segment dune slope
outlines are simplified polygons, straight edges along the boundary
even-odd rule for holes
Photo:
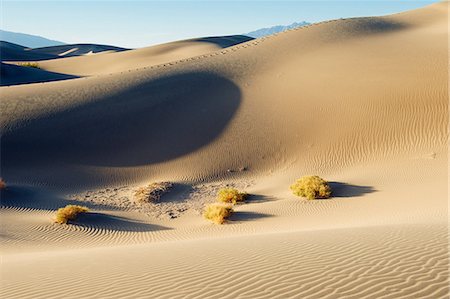
[[[0,86],[6,86],[22,84],[36,83],[54,81],[72,79],[77,78],[76,76],[51,72],[44,70],[36,68],[2,63],[0,65]]]
[[[172,61],[195,56],[202,55],[251,40],[252,38],[245,36],[238,35],[234,36],[207,37],[174,42],[122,52],[106,53],[101,55],[77,57],[72,57],[69,59],[61,59],[57,61],[44,61],[39,64],[46,70],[81,76],[102,75],[133,70],[145,67],[172,62]]]
[[[61,57],[67,57],[85,55],[90,54],[94,54],[104,52],[119,52],[129,50],[125,48],[107,45],[91,44],[70,44],[66,45],[63,45],[44,47],[29,49],[30,53],[40,53],[58,56]]]
[[[445,32],[446,11],[438,5],[423,9],[423,15],[434,14],[429,23],[415,24],[416,17],[406,13],[392,17],[343,20],[315,25],[209,54],[179,61],[170,65],[144,68],[131,72],[56,83],[47,86],[35,85],[8,88],[2,91],[3,173],[14,180],[19,179],[22,167],[44,173],[46,168],[51,171],[66,170],[82,167],[101,167],[110,180],[122,174],[123,167],[139,166],[137,172],[162,174],[170,167],[173,178],[212,178],[227,175],[226,169],[248,166],[255,175],[285,167],[292,171],[323,172],[378,159],[430,154],[442,148],[446,141],[447,124],[447,77]],[[202,115],[223,118],[220,132],[214,124],[208,134],[186,135],[187,131],[205,126]],[[97,171],[83,172],[83,177],[90,181]],[[25,98],[27,102],[26,109],[12,104]],[[181,107],[182,119],[177,122],[174,108]],[[226,107],[211,111],[222,98]],[[191,102],[212,106],[201,109]],[[47,163],[46,157],[52,157],[53,163]],[[43,182],[51,184],[57,177]],[[153,146],[155,142],[164,146]],[[56,127],[65,130],[54,131]]]
[[[35,61],[49,59],[53,59],[57,57],[57,56],[47,53],[37,53],[29,51],[29,49],[20,45],[4,41],[0,41],[0,61]]]

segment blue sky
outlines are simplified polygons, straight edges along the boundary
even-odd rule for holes
[[[221,1],[216,0],[204,1],[90,1],[9,1],[1,0],[1,18],[0,27],[5,30],[38,35],[69,43],[97,43],[128,47],[141,47],[176,40],[195,37],[239,34],[274,25],[285,25],[298,21],[316,22],[324,20],[345,17],[383,15],[421,7],[437,1],[371,1],[367,0],[351,1],[330,0],[326,1],[273,1],[263,0],[239,1],[235,0]]]

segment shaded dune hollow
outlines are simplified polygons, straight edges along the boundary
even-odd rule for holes
[[[238,86],[222,76],[204,72],[188,72],[165,77],[136,85],[122,92],[70,109],[44,117],[31,120],[12,134],[5,133],[2,138],[2,163],[6,169],[29,165],[38,160],[44,164],[56,162],[76,163],[80,165],[126,167],[163,162],[197,150],[210,142],[220,134],[232,118],[239,106],[241,94]],[[49,128],[60,128],[53,131]]]
[[[47,71],[30,67],[26,67],[17,65],[13,65],[4,63],[0,63],[0,86],[5,86],[25,84],[36,83],[41,83],[53,81],[57,81],[77,78],[77,76]]]

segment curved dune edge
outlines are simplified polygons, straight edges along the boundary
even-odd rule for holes
[[[283,169],[293,178],[297,171],[321,174],[368,162],[434,153],[446,146],[448,109],[447,90],[446,45],[442,28],[447,22],[440,5],[423,8],[422,15],[435,17],[431,23],[415,23],[417,11],[389,17],[341,20],[292,31],[264,40],[264,46],[243,48],[260,40],[243,43],[238,51],[228,48],[205,57],[192,58],[178,65],[89,78],[3,88],[1,106],[4,158],[2,171],[9,180],[70,188],[75,186],[96,187],[154,179],[192,181],[220,179],[231,176],[226,170],[246,167],[251,170],[245,175],[260,176]],[[209,134],[188,135],[186,131],[198,127],[207,132],[211,123]],[[216,100],[222,108],[213,111]],[[51,157],[52,163],[47,163],[45,156]],[[31,171],[35,174],[33,178],[27,177]],[[154,146],[154,142],[163,145],[159,148]],[[207,117],[220,119],[217,123]],[[50,127],[64,128],[56,131]],[[347,78],[341,82],[335,78]],[[405,50],[404,43],[411,45]],[[163,136],[166,129],[171,133]]]
[[[88,55],[96,53],[109,52],[124,51],[128,49],[105,45],[87,44],[74,44],[55,46],[36,48],[29,48],[16,44],[4,41],[0,41],[0,49],[2,53],[1,61],[17,62],[24,61],[42,61],[56,59],[62,57],[76,56],[83,55]]]
[[[35,68],[9,64],[1,63],[0,66],[0,73],[1,77],[0,86],[5,86],[25,84],[40,83],[55,81],[65,80],[77,78],[76,76],[53,72]]]
[[[233,36],[223,36],[199,38],[179,41],[153,46],[130,50],[125,49],[112,50],[101,52],[95,55],[82,54],[87,51],[96,47],[89,47],[78,49],[75,45],[54,47],[33,49],[36,53],[58,53],[59,57],[66,53],[57,52],[58,49],[62,48],[72,52],[66,54],[67,58],[52,59],[39,61],[39,66],[48,71],[57,72],[81,77],[88,76],[93,76],[110,75],[114,73],[132,71],[158,65],[164,65],[185,59],[202,55],[207,55],[212,52],[239,44],[244,43],[253,39],[246,36],[237,35]]]
[[[67,44],[65,45],[51,46],[28,49],[28,53],[39,53],[51,55],[54,55],[58,57],[64,56],[65,57],[74,56],[87,55],[105,52],[117,52],[129,50],[129,49],[113,46],[108,45],[90,44]]]
[[[4,41],[0,41],[1,59],[2,63],[4,61],[29,61],[27,60],[36,61],[48,59],[53,59],[57,56],[47,53],[37,53],[28,51],[26,47],[16,44]]]

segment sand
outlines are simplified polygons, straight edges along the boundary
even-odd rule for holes
[[[28,51],[26,47],[12,43],[4,41],[0,41],[0,53],[1,51],[0,60],[3,61],[27,61],[29,60],[34,61],[57,58],[56,56],[51,54],[43,53],[37,53]]]
[[[32,49],[25,51],[10,50],[10,54],[4,60],[10,63],[18,63],[33,60],[31,55],[39,55],[40,59],[36,59],[40,68],[47,71],[80,77],[100,75],[110,75],[114,73],[128,72],[141,68],[145,68],[167,63],[185,58],[211,53],[219,49],[225,48],[251,40],[252,38],[245,36],[238,35],[234,36],[208,37],[180,41],[154,46],[131,50],[109,46],[85,44],[77,45],[79,44]],[[71,59],[54,59],[66,57]],[[55,56],[45,59],[49,55]]]
[[[41,69],[37,68],[18,65],[4,63],[0,63],[0,73],[1,75],[0,86],[21,85],[19,84],[38,83],[63,80],[71,79],[78,77],[76,76],[48,71]]]
[[[159,55],[155,47],[119,52],[50,60],[48,70],[84,78],[1,87],[2,174],[9,186],[2,194],[2,297],[9,298],[102,298],[448,298],[448,5],[445,1],[416,10],[388,16],[337,20],[316,24],[221,49],[202,49],[202,55],[190,50],[197,47],[185,41],[175,46],[183,53],[174,54],[163,44]],[[229,184],[252,194],[248,203],[237,206],[229,222],[221,226],[209,223],[199,215],[204,205],[214,201],[217,190]],[[309,201],[293,196],[288,187],[296,178],[315,173],[330,181],[334,191],[332,199]],[[133,201],[133,190],[155,181],[173,181],[176,188],[158,202],[141,207]],[[93,210],[71,225],[56,225],[51,220],[56,209],[69,203],[88,205]],[[137,62],[146,50],[155,59],[144,66]],[[50,64],[59,62],[64,71],[50,70]],[[87,59],[107,68],[95,71]],[[77,67],[69,61],[79,59]]]
[[[28,50],[29,52],[34,53],[43,53],[57,56],[62,57],[68,57],[86,55],[109,52],[107,53],[115,52],[119,52],[129,50],[125,48],[107,45],[91,44],[70,44],[66,45],[52,46],[47,47],[33,48]]]
[[[16,44],[4,41],[0,41],[1,61],[38,61],[75,56],[85,55],[109,52],[107,53],[124,51],[128,49],[113,46],[90,44],[74,44],[55,46],[36,48],[29,48]]]

